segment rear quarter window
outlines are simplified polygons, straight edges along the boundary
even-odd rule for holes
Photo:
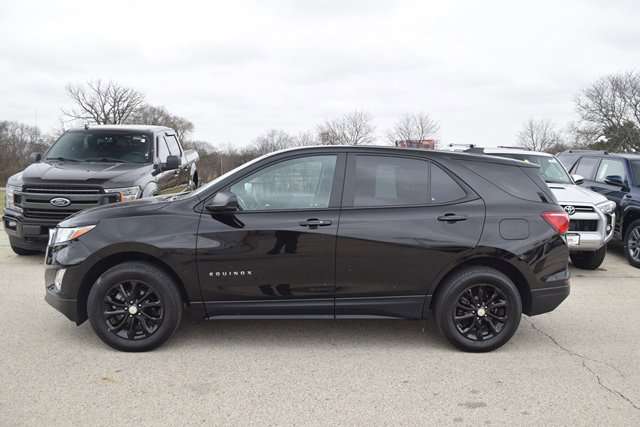
[[[481,177],[487,180],[505,192],[515,197],[531,201],[540,202],[555,203],[555,199],[546,185],[539,176],[537,168],[533,168],[507,165],[490,162],[474,161],[467,161],[465,166]]]

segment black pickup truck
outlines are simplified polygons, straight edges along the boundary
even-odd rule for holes
[[[184,150],[173,129],[160,126],[134,125],[102,125],[68,130],[43,154],[37,153],[31,156],[32,164],[23,171],[9,177],[6,188],[6,203],[3,219],[5,230],[9,236],[11,246],[16,254],[25,255],[42,252],[46,247],[50,229],[69,216],[81,210],[111,203],[126,201],[163,194],[175,193],[196,188],[198,184],[198,174],[196,166],[198,155],[194,150]]]

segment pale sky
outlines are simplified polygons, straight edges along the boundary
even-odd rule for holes
[[[604,74],[640,69],[640,1],[470,1],[466,2],[432,1],[220,1],[25,1],[0,0],[0,120],[14,120],[39,125],[45,132],[58,126],[61,107],[69,106],[64,85],[99,78],[134,87],[144,93],[148,103],[163,106],[195,123],[195,138],[221,144],[246,145],[272,127],[292,133],[315,129],[318,123],[356,109],[372,113],[380,142],[385,142],[384,134],[403,113],[427,112],[442,125],[438,138],[444,143],[472,143],[489,146],[515,144],[515,136],[527,118],[550,119],[561,128],[576,117],[573,100],[580,90]]]

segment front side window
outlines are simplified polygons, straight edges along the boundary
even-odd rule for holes
[[[428,162],[423,160],[387,156],[365,155],[356,155],[350,163],[346,184],[345,205],[356,207],[373,207],[419,205],[428,203]]]
[[[163,136],[158,136],[157,138],[157,142],[158,148],[157,146],[158,159],[160,163],[166,163],[167,158],[170,154],[167,144]]]
[[[609,159],[603,159],[599,167],[597,176],[595,181],[604,183],[606,178],[610,176],[616,176],[621,178],[624,183],[625,177],[626,179],[625,167],[623,162],[619,160]]]
[[[584,157],[580,159],[578,164],[573,173],[579,175],[588,180],[592,180],[595,174],[595,170],[598,164],[599,160],[598,158],[588,157]]]
[[[240,180],[230,187],[230,191],[237,196],[241,209],[247,211],[276,210],[319,209],[329,207],[336,165],[336,155],[318,155],[287,160],[265,168]]]
[[[139,163],[150,163],[152,153],[152,139],[151,135],[135,132],[117,132],[93,130],[86,131],[71,131],[64,134],[60,137],[47,153],[45,160],[65,160],[69,161],[94,162]]]
[[[175,136],[173,135],[167,135],[166,137],[165,135],[165,140],[169,149],[170,154],[174,156],[181,156],[180,148],[177,140]]]

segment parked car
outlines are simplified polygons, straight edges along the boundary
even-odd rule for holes
[[[183,149],[173,129],[156,126],[112,125],[88,127],[66,131],[43,155],[37,154],[32,156],[33,163],[23,171],[9,178],[6,188],[6,200],[3,221],[13,251],[20,256],[44,251],[50,229],[63,219],[83,209],[118,202],[193,189],[198,187],[197,152]]]
[[[558,157],[571,173],[581,175],[584,179],[583,186],[599,193],[605,196],[616,204],[616,220],[614,230],[615,237],[624,243],[624,251],[629,264],[640,268],[640,154],[609,153],[605,151],[570,150],[559,154]]]
[[[539,171],[542,178],[547,184],[564,210],[569,214],[570,220],[569,230],[565,237],[570,249],[570,256],[573,264],[577,267],[583,269],[597,269],[605,259],[608,242],[613,238],[615,219],[615,204],[602,195],[590,190],[581,187],[576,183],[583,181],[580,176],[571,177],[559,161],[552,154],[513,148],[500,147],[496,148],[472,148],[471,152],[481,152],[488,155],[512,158],[540,165]]]
[[[97,335],[113,348],[126,351],[147,351],[165,342],[177,329],[185,305],[206,319],[271,318],[390,318],[423,319],[433,312],[437,325],[450,342],[466,351],[490,351],[506,343],[516,331],[522,314],[536,315],[555,309],[569,295],[568,248],[562,236],[569,228],[569,218],[539,176],[535,165],[513,160],[466,154],[393,148],[328,146],[287,150],[256,159],[189,193],[98,207],[75,214],[52,230],[45,262],[46,300],[78,325],[88,318]]]

